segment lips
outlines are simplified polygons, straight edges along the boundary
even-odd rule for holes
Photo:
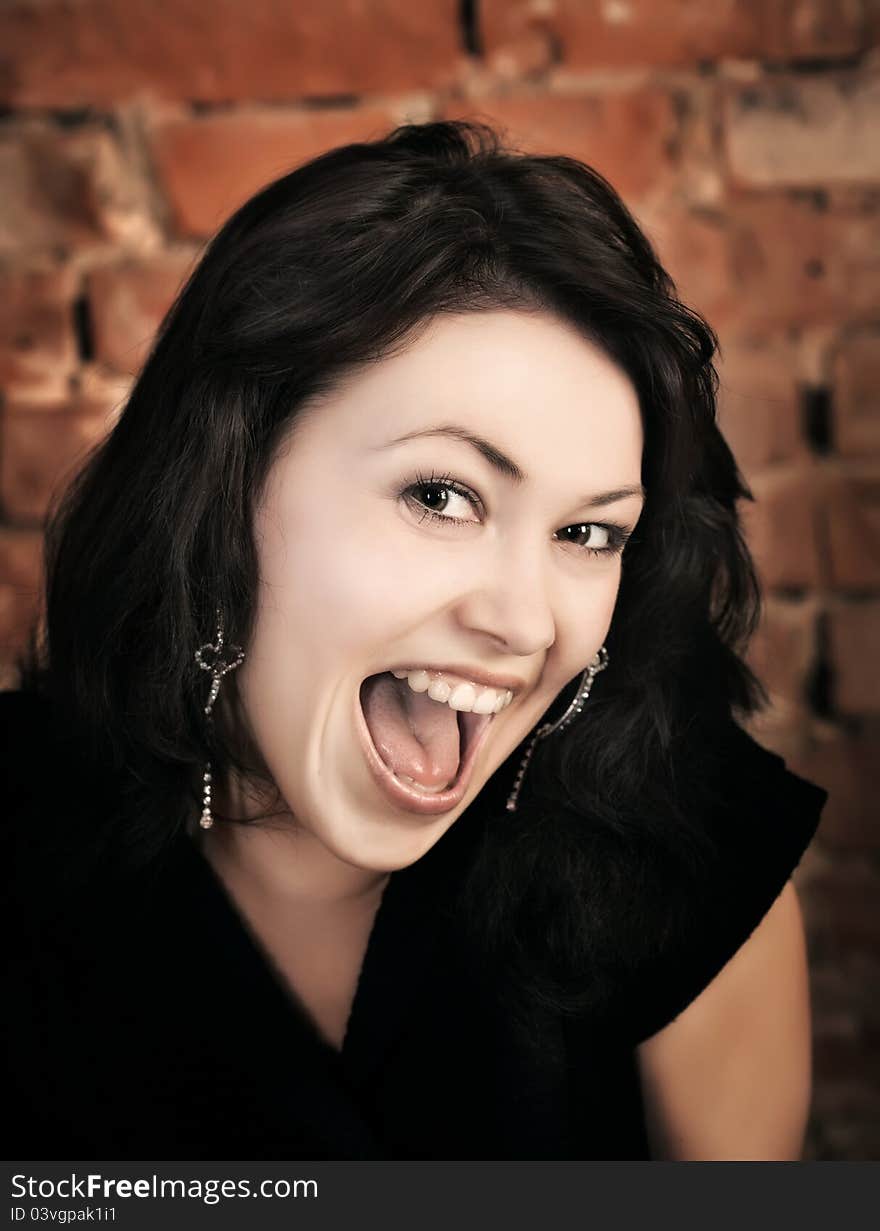
[[[355,705],[355,723],[368,767],[377,785],[391,802],[404,810],[422,815],[436,815],[447,811],[459,805],[466,794],[472,778],[475,762],[496,715],[481,715],[463,711],[457,712],[463,747],[457,774],[452,783],[442,791],[428,792],[398,778],[378,754],[369,731],[362,708],[359,689]]]

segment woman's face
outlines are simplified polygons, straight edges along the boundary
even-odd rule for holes
[[[255,630],[236,681],[251,736],[294,819],[341,861],[364,869],[391,871],[417,861],[457,819],[569,681],[589,663],[607,635],[619,586],[622,537],[634,528],[641,509],[642,428],[636,392],[625,374],[570,326],[547,314],[497,311],[440,316],[406,351],[364,369],[300,418],[272,468],[254,522],[261,577]],[[446,683],[465,705],[482,695],[484,707],[503,696],[460,687],[480,672],[509,678],[513,696],[492,718],[464,717],[423,688],[427,682],[442,699]],[[488,724],[473,757],[471,728]],[[392,669],[411,672],[412,681],[388,675],[363,683]],[[451,803],[436,791],[452,778]],[[486,443],[480,448],[460,438],[466,432]]]

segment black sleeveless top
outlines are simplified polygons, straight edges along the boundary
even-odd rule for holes
[[[23,693],[0,697],[6,753],[4,863],[13,877],[8,897],[6,1046],[2,1096],[8,1159],[76,1160],[439,1159],[649,1159],[634,1047],[681,1012],[746,940],[775,900],[815,832],[827,793],[786,770],[784,762],[739,731],[734,781],[740,790],[723,862],[735,890],[711,925],[694,910],[693,939],[660,971],[647,969],[613,1014],[573,1020],[538,1014],[524,1034],[501,1007],[491,972],[479,971],[459,946],[444,909],[451,879],[460,873],[472,839],[471,806],[419,861],[391,875],[374,922],[341,1052],[326,1043],[277,977],[193,839],[181,834],[160,857],[134,875],[95,878],[55,902],[41,902],[37,877],[15,882],[18,864],[32,866],[48,810],[97,807],[64,789],[76,774],[50,744],[44,703]]]

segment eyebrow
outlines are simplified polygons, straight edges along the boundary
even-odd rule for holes
[[[394,439],[378,448],[387,448],[422,437],[442,436],[451,438],[467,444],[480,453],[493,468],[518,486],[528,481],[528,476],[525,470],[493,443],[465,428],[455,424],[443,424],[413,431]],[[604,492],[588,494],[581,503],[589,507],[601,507],[632,496],[638,496],[644,499],[646,494],[643,485],[639,484],[624,486]]]

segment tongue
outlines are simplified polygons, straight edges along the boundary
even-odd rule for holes
[[[436,702],[425,693],[414,693],[404,680],[398,680],[388,672],[366,679],[362,689],[362,707],[371,737],[380,756],[396,775],[409,777],[428,788],[442,788],[457,776],[460,759],[460,740],[457,713],[444,704]]]

